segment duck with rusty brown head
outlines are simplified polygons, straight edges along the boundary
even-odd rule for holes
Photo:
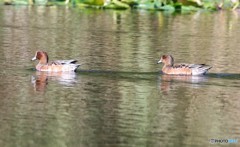
[[[58,60],[49,62],[48,59],[49,59],[47,53],[44,51],[36,51],[35,55],[32,59],[32,61],[37,60],[39,60],[38,64],[36,66],[36,70],[40,71],[55,72],[59,72],[72,71],[76,71],[80,64],[74,64],[78,61],[76,60]]]
[[[208,70],[212,68],[211,66],[204,64],[184,64],[186,63],[178,64],[174,64],[174,58],[170,55],[163,55],[158,62],[158,64],[161,63],[163,63],[162,71],[164,74],[175,75],[202,75],[206,74]]]

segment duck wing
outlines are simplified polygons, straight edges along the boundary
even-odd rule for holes
[[[183,68],[198,69],[202,69],[200,68],[204,69],[208,69],[213,68],[211,66],[204,64],[193,64],[179,63],[181,64],[176,64],[175,63],[174,68]]]
[[[192,64],[180,63],[178,64],[174,64],[173,68],[177,68],[175,69],[182,68],[191,68]]]
[[[205,64],[189,64],[189,68],[195,69],[208,70],[213,67],[210,66]]]
[[[51,64],[59,65],[70,64],[74,64],[78,61],[76,60],[56,60],[51,62],[53,63]]]
[[[187,64],[183,63],[181,64],[177,64],[172,67],[175,69],[184,71],[185,70],[191,70],[193,76],[194,75],[201,75],[205,74],[208,70],[212,68],[211,66],[204,64]]]

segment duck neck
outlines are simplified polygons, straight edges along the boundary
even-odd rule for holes
[[[44,65],[48,64],[48,58],[44,56],[42,57],[40,58],[42,59],[40,59],[38,64]]]

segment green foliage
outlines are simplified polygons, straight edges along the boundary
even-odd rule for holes
[[[46,0],[35,0],[35,4],[40,5],[46,5],[48,1]]]
[[[131,8],[144,9],[150,10],[167,11],[171,12],[176,11],[180,12],[187,11],[196,11],[200,9],[214,10],[225,9],[234,9],[238,8],[239,4],[239,0],[68,0],[15,0],[2,0],[6,4],[21,4],[28,5],[26,4],[49,5],[59,4],[64,5],[72,5],[74,6],[75,4],[80,7],[88,7],[95,8],[100,9],[98,8],[115,9],[129,9]]]
[[[108,4],[110,5],[105,5],[104,8],[108,8],[121,9],[127,9],[131,7],[127,4],[121,1],[117,0],[113,0]]]
[[[92,5],[102,6],[104,4],[104,0],[78,0],[75,2],[80,3],[82,3]]]
[[[160,10],[167,11],[175,11],[177,9],[172,5],[165,5],[161,7]]]

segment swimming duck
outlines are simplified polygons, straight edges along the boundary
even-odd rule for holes
[[[41,71],[55,72],[72,71],[76,71],[80,64],[74,64],[78,61],[76,60],[58,60],[50,62],[48,62],[48,56],[46,52],[42,51],[36,51],[35,55],[32,59],[32,61],[37,60],[39,60],[39,62],[36,66],[36,70]]]
[[[212,68],[211,66],[203,64],[184,64],[186,63],[178,64],[174,64],[174,60],[172,56],[170,55],[163,55],[159,61],[158,60],[158,64],[161,63],[165,64],[164,65],[162,69],[162,71],[164,74],[177,75],[202,75],[206,74],[207,71]]]

